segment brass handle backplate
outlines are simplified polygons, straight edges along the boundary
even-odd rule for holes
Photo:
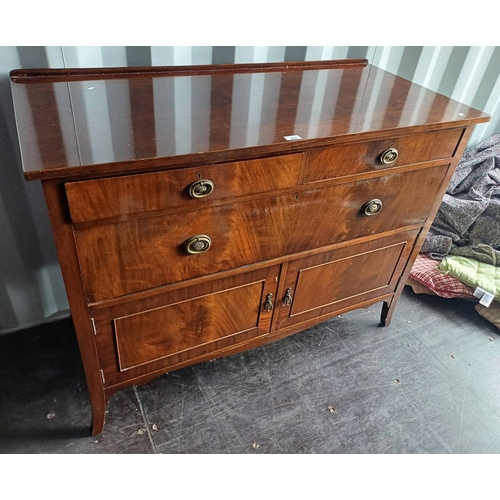
[[[209,249],[211,245],[211,240],[209,236],[203,235],[197,235],[190,238],[184,242],[183,247],[185,253],[192,255],[199,254],[205,252]]]
[[[271,293],[267,295],[264,307],[266,310],[267,311],[272,311],[274,306],[272,301],[273,297],[273,294]]]
[[[373,199],[366,203],[361,207],[361,214],[365,216],[372,216],[377,214],[381,211],[382,207],[382,203],[381,200],[377,199]]]
[[[283,299],[283,303],[286,307],[287,306],[291,305],[292,301],[292,288],[287,288],[285,295]]]
[[[212,181],[205,179],[199,179],[191,184],[188,188],[189,195],[193,198],[202,198],[207,196],[211,194],[214,189],[214,185]]]
[[[380,157],[380,160],[382,164],[388,165],[394,163],[397,159],[399,154],[397,149],[392,147],[383,152]]]

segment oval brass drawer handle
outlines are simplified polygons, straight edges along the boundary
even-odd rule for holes
[[[397,159],[399,154],[397,149],[392,147],[383,152],[380,157],[380,160],[383,164],[388,165],[394,163]]]
[[[205,252],[210,248],[211,244],[211,238],[205,235],[197,235],[190,238],[184,242],[183,247],[186,254],[192,255],[199,254]]]
[[[381,200],[377,199],[373,199],[361,206],[361,211],[362,215],[367,216],[372,216],[377,214],[381,211],[382,207],[382,203]]]
[[[207,179],[199,179],[191,184],[188,188],[188,194],[193,198],[202,198],[210,195],[214,191],[214,186],[213,182]]]

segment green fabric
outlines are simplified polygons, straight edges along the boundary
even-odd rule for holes
[[[449,255],[442,261],[438,267],[440,271],[455,277],[462,282],[474,288],[479,287],[493,295],[498,300],[500,300],[500,267],[496,267],[490,264],[484,263],[471,258],[454,255]]]

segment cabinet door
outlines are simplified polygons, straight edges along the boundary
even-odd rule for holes
[[[301,322],[331,315],[338,311],[343,310],[380,297],[386,296],[394,291],[413,245],[417,232],[413,231],[346,247],[336,250],[293,261],[289,263],[286,275],[283,296],[278,299],[279,311],[278,328],[283,328]]]
[[[233,346],[258,339],[269,335],[276,294],[279,265],[222,279],[209,281],[198,285],[180,288],[151,297],[124,303],[105,309],[93,311],[100,361],[107,385],[113,385],[145,374],[183,366],[215,357],[226,350],[229,354]]]

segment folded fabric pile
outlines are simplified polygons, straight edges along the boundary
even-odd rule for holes
[[[476,289],[483,290],[494,297],[490,305],[476,304],[476,311],[500,328],[500,133],[465,151],[450,182],[439,209],[418,257],[411,271],[408,283],[413,286],[416,292],[415,284],[426,286],[431,292],[446,298],[458,297],[477,300],[478,296]]]
[[[500,261],[500,219],[500,134],[492,137],[465,151],[450,182],[434,221],[420,252],[438,259],[442,259],[449,254],[466,256],[494,265]]]
[[[452,298],[475,299],[474,294],[474,289],[463,283],[458,279],[452,275],[446,274],[438,270],[440,261],[424,254],[419,254],[411,270],[410,278],[407,282],[413,289],[417,293],[428,293],[437,295],[444,298]],[[426,288],[416,287],[415,283],[421,285]]]

